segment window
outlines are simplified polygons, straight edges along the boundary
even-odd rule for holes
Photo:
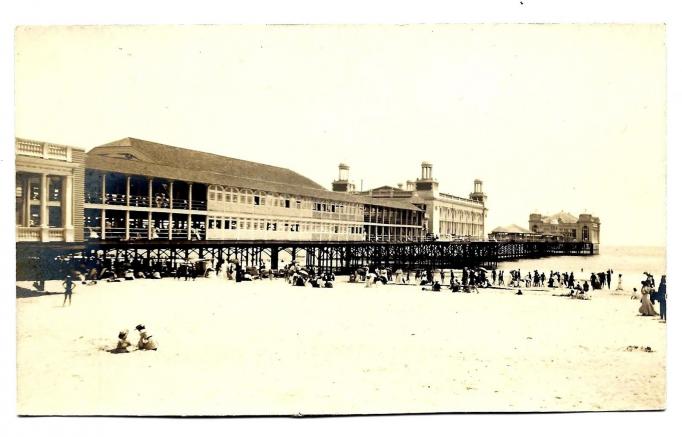
[[[284,203],[284,207],[286,208],[290,208],[291,206],[290,199],[285,199]]]
[[[62,177],[56,176],[49,176],[48,179],[48,201],[61,201],[62,197]]]
[[[40,200],[40,190],[41,180],[38,178],[31,178],[29,181],[29,186],[30,200]]]
[[[254,205],[258,206],[261,205],[261,197],[259,195],[255,195],[254,198]]]
[[[30,210],[29,223],[29,227],[35,227],[40,226],[41,222],[40,213],[40,206],[38,205],[31,205]]]
[[[48,225],[52,228],[62,228],[62,211],[60,206],[51,206],[48,208],[49,212],[49,221]]]
[[[222,222],[223,222],[222,218],[216,218],[215,225],[216,229],[222,229]]]

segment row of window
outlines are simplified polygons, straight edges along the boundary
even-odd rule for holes
[[[327,233],[354,234],[362,234],[362,225],[355,225],[299,221],[293,221],[238,217],[208,217],[208,229],[243,230],[248,230],[280,232],[304,232]]]
[[[267,192],[233,188],[228,188],[212,185],[208,189],[208,200],[212,202],[231,203],[235,203],[256,206],[264,206],[284,208],[312,210],[313,211],[355,215],[362,213],[362,206],[355,204],[350,204],[334,202],[324,202],[306,199]]]
[[[440,213],[442,218],[447,219],[457,220],[461,222],[466,222],[483,223],[483,214],[481,213],[462,210],[453,208],[445,207],[440,207]]]

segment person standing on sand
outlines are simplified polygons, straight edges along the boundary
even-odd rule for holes
[[[622,279],[622,274],[619,274],[618,277],[618,283],[617,287],[615,291],[625,291],[623,290]]]
[[[73,282],[72,279],[71,275],[67,275],[62,285],[64,287],[65,291],[65,295],[63,303],[63,307],[66,304],[67,298],[70,306],[71,304],[72,293],[76,286]]]
[[[612,269],[608,269],[606,273],[606,279],[609,290],[610,290],[611,285],[612,273],[613,273]]]
[[[662,275],[659,285],[658,294],[658,299],[660,303],[660,312],[661,320],[667,322],[667,292],[666,279],[666,275]]]
[[[652,289],[646,282],[641,292],[642,293],[641,304],[639,309],[639,313],[643,316],[655,316],[659,314],[655,310],[653,305],[650,299],[650,296]]]

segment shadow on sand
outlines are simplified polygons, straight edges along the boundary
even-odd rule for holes
[[[16,286],[16,298],[27,298],[44,296],[51,295],[64,294],[63,292],[59,293],[50,292],[46,291],[45,292],[41,292],[26,288],[18,286]]]

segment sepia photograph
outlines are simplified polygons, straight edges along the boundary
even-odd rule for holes
[[[23,416],[302,417],[447,413],[522,413],[660,411],[667,409],[667,125],[666,24],[498,24],[18,25],[14,30],[14,132],[16,287],[16,415]]]

